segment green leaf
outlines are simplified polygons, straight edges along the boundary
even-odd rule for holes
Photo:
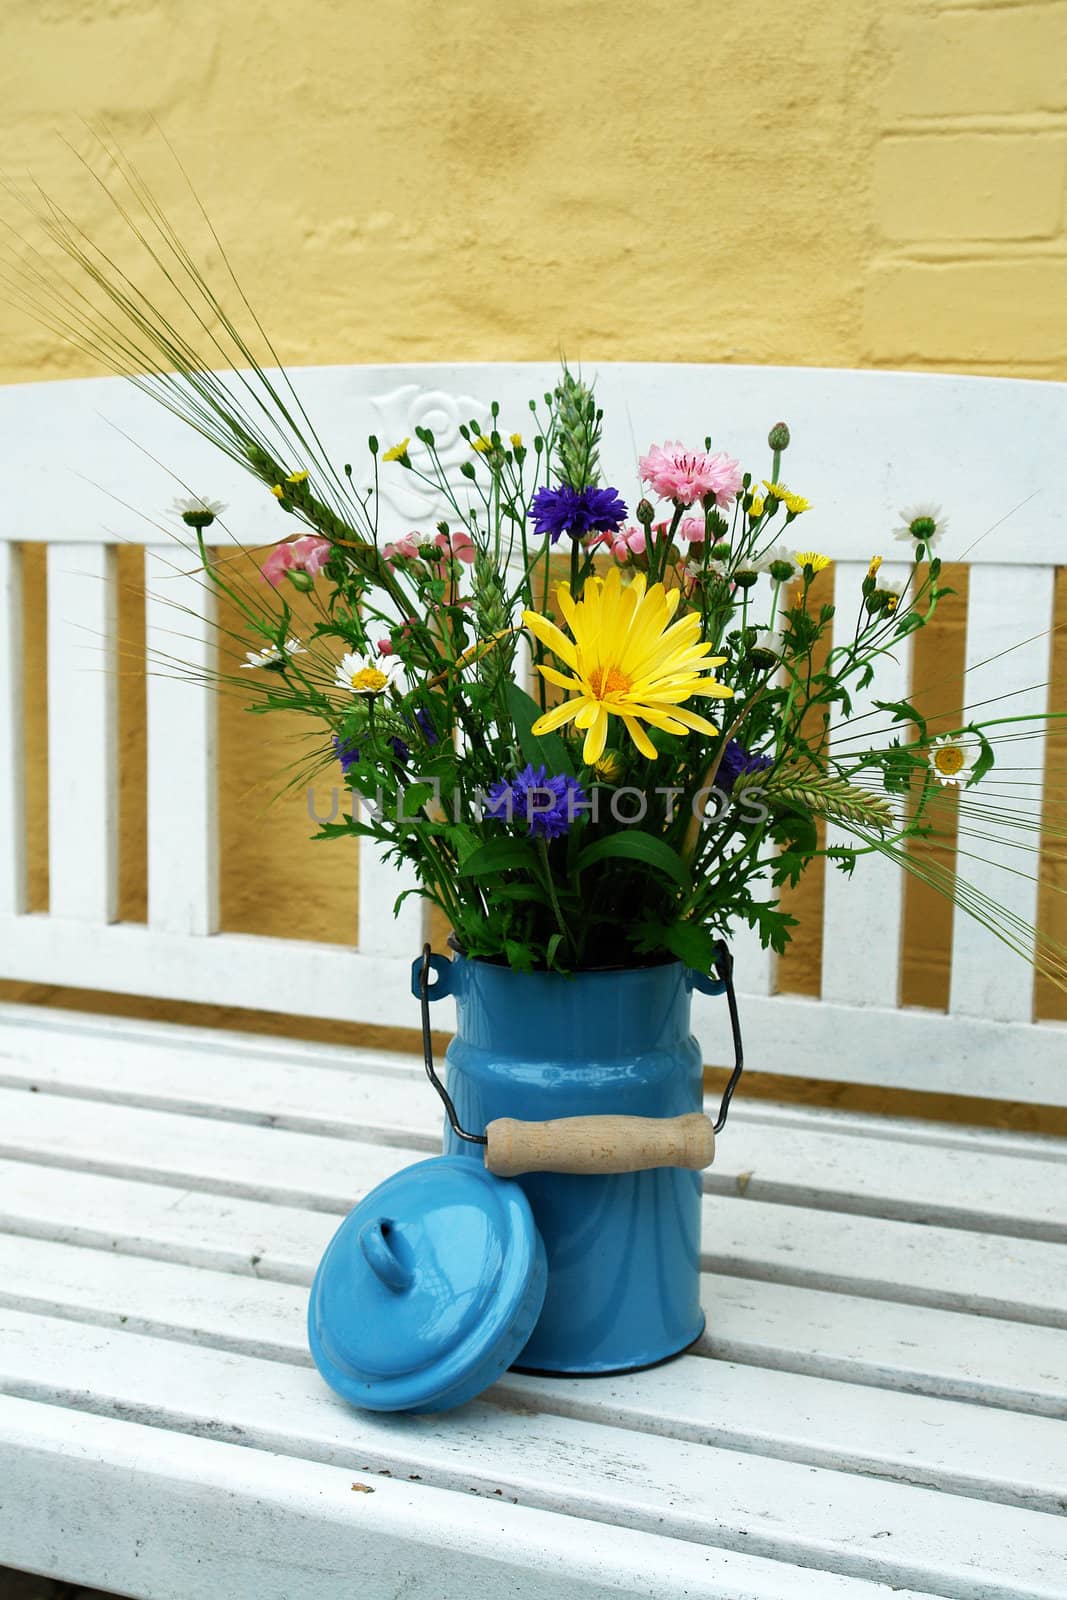
[[[709,929],[691,921],[666,924],[649,921],[638,926],[641,937],[638,949],[650,951],[663,947],[695,971],[706,973],[710,971],[717,951],[718,939]]]
[[[968,781],[968,787],[977,784],[994,766],[995,756],[993,746],[978,727],[972,725],[967,731],[975,736],[980,742],[981,749]]]
[[[927,728],[926,721],[913,705],[907,699],[896,702],[883,702],[875,699],[874,704],[877,708],[892,714],[894,721],[911,721],[918,728],[920,739],[925,742],[927,738]]]
[[[520,749],[526,761],[535,767],[546,766],[548,776],[568,775],[574,777],[574,769],[565,743],[556,732],[534,736],[532,726],[542,713],[536,701],[517,684],[510,683],[507,690],[508,707],[514,724]]]
[[[525,840],[508,837],[488,841],[471,852],[463,861],[459,868],[459,875],[466,877],[487,875],[506,870],[524,870],[535,871],[538,863],[532,846]]]
[[[602,839],[584,849],[579,856],[576,865],[578,873],[603,859],[625,859],[640,862],[652,867],[684,888],[689,888],[690,876],[688,869],[677,852],[659,838],[637,830],[631,829]]]

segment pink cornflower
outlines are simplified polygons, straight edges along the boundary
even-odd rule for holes
[[[705,540],[706,530],[704,517],[691,516],[682,519],[678,529],[679,537],[691,544],[701,543]]]
[[[288,571],[303,571],[312,579],[317,577],[329,558],[332,547],[329,541],[313,535],[305,535],[291,542],[277,545],[262,565],[261,574],[264,580],[277,589]]]
[[[640,476],[658,496],[686,506],[711,498],[719,507],[728,506],[742,486],[742,474],[739,462],[722,453],[687,452],[680,443],[667,441],[663,446],[654,445],[639,461]]]

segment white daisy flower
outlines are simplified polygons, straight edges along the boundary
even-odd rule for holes
[[[900,511],[902,525],[894,531],[894,537],[901,542],[922,542],[929,552],[946,531],[948,523],[939,505],[924,503]]]
[[[967,782],[980,754],[980,745],[977,740],[960,735],[946,735],[932,741],[928,751],[929,763],[938,781],[943,785],[961,785]]]
[[[777,629],[769,628],[758,631],[750,652],[755,657],[766,660],[768,664],[772,661],[783,659],[785,652],[785,645],[782,632]]]
[[[773,575],[776,581],[788,581],[796,575],[798,568],[794,553],[785,544],[780,544],[767,551],[756,560],[755,564],[757,571]],[[770,574],[773,566],[780,568],[777,574]],[[789,572],[783,572],[786,567]]]
[[[286,641],[284,648],[271,646],[259,652],[248,651],[245,661],[241,665],[242,670],[271,669],[281,669],[291,656],[308,653],[297,637],[292,637]]]
[[[196,496],[176,499],[170,509],[172,514],[180,516],[190,527],[207,527],[227,509],[224,503]]]
[[[401,661],[395,656],[346,653],[336,669],[335,680],[338,686],[354,694],[377,695],[393,685],[403,670]]]

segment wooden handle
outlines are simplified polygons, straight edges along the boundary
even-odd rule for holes
[[[531,1123],[503,1117],[488,1123],[485,1163],[489,1171],[504,1178],[534,1171],[576,1174],[616,1174],[662,1167],[675,1167],[699,1170],[711,1165],[714,1155],[715,1135],[709,1118],[699,1112],[665,1119],[617,1115],[594,1115]]]

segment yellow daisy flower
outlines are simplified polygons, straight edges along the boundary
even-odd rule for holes
[[[871,558],[867,573],[868,578],[874,578],[879,570],[883,562],[883,558],[879,555]]]
[[[516,432],[510,435],[510,444],[515,450],[522,448],[523,442],[521,433]]]
[[[471,448],[475,451],[481,454],[485,454],[491,451],[493,447],[491,440],[483,436],[479,436],[471,442]]]
[[[827,568],[830,564],[830,558],[820,553],[808,551],[806,552],[796,552],[795,558],[799,566],[803,569],[810,567],[815,574]]]
[[[768,480],[762,480],[767,495],[772,496],[780,502],[785,502],[786,498],[791,492],[786,485]]]
[[[811,509],[811,503],[804,497],[791,491],[786,490],[782,498],[787,510],[793,517]]]
[[[758,496],[753,496],[748,514],[751,519],[757,521],[762,517],[764,510],[764,500]]]
[[[385,462],[399,461],[407,456],[410,440],[410,436],[405,438],[399,443],[383,453],[381,461]]]
[[[651,760],[658,754],[642,723],[672,734],[684,734],[689,728],[712,735],[720,731],[714,724],[681,705],[693,695],[729,699],[734,690],[706,676],[727,659],[710,656],[711,644],[700,640],[701,618],[694,612],[670,626],[680,599],[680,590],[666,591],[661,583],[646,591],[646,576],[639,574],[624,588],[619,568],[613,568],[604,579],[589,578],[580,601],[574,601],[567,583],[558,586],[558,603],[573,638],[538,613],[524,611],[524,624],[569,670],[569,674],[542,664],[538,670],[550,682],[568,691],[570,697],[534,722],[533,731],[537,736],[571,722],[585,733],[583,760],[591,767],[604,755],[611,716],[620,717],[639,752]]]

